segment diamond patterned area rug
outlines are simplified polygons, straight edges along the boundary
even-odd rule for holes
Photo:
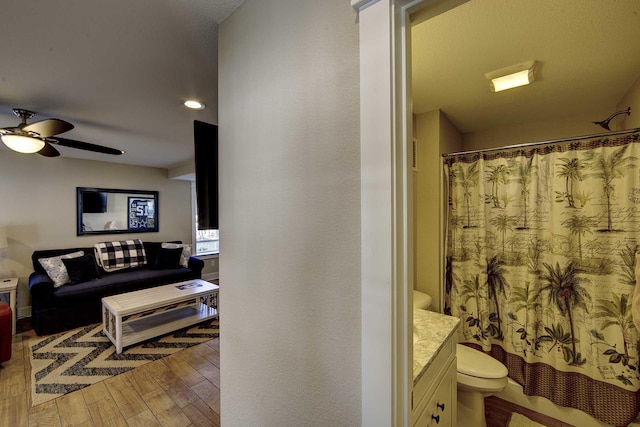
[[[116,354],[116,348],[103,333],[101,324],[93,325],[45,337],[33,344],[29,355],[31,363],[31,389],[33,406],[40,404],[73,391],[79,390],[90,385],[187,348],[210,340],[219,336],[218,320],[214,319],[129,347],[125,348],[121,354]]]

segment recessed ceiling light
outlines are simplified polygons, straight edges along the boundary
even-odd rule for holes
[[[191,109],[200,110],[204,109],[206,107],[205,104],[199,101],[195,100],[187,100],[183,102],[185,106]]]
[[[497,92],[525,85],[527,85],[535,80],[535,61],[528,61],[526,62],[514,65],[495,71],[486,74],[485,76],[490,82],[490,88],[492,92]]]

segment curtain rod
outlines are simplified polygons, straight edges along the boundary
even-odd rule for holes
[[[564,142],[575,140],[609,136],[640,132],[640,128],[633,128],[635,129],[624,130],[605,133],[581,136],[564,138],[538,142],[525,143],[508,146],[466,151],[442,154],[442,157],[446,157],[486,152],[502,150],[507,150],[540,145]]]

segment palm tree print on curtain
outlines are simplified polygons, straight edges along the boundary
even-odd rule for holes
[[[590,300],[590,296],[584,287],[579,284],[586,280],[580,273],[573,262],[569,262],[565,267],[561,267],[557,262],[555,268],[543,262],[547,272],[540,277],[543,281],[543,286],[539,291],[539,296],[545,292],[548,294],[547,304],[556,306],[558,311],[565,317],[569,324],[571,349],[567,346],[562,346],[564,357],[566,362],[572,365],[581,365],[587,362],[582,357],[580,353],[576,351],[576,344],[577,338],[575,334],[575,326],[573,313],[578,309],[588,310],[586,301]],[[553,337],[543,336],[541,340],[547,340]]]
[[[475,187],[478,177],[477,163],[473,163],[467,167],[465,167],[461,164],[457,164],[452,174],[455,180],[455,185],[459,184],[462,188],[463,192],[464,201],[466,209],[466,223],[464,226],[467,228],[471,228],[471,201],[470,199],[472,195],[471,189]]]
[[[565,187],[564,192],[556,191],[556,202],[562,202],[566,200],[568,207],[575,208],[575,198],[573,189],[576,181],[582,181],[583,177],[583,171],[586,166],[582,160],[577,158],[572,158],[560,157],[558,160],[558,167],[557,176],[563,178],[565,181]]]
[[[611,425],[627,425],[640,412],[639,340],[631,315],[631,302],[636,286],[635,269],[640,233],[640,133],[631,133],[499,151],[448,156],[444,160],[450,199],[459,201],[456,206],[449,205],[446,261],[445,312],[461,319],[460,341],[484,350],[509,367],[511,377],[523,385],[525,393],[547,397],[558,404],[578,408]]]

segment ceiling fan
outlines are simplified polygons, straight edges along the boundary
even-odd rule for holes
[[[23,109],[13,109],[14,114],[21,119],[21,123],[14,127],[0,128],[0,138],[7,147],[15,151],[23,153],[36,153],[48,157],[56,157],[61,154],[52,144],[101,153],[115,155],[122,155],[124,151],[103,146],[55,136],[73,129],[74,125],[61,119],[53,118],[42,120],[27,124],[27,120],[33,117],[35,113],[31,111]]]

